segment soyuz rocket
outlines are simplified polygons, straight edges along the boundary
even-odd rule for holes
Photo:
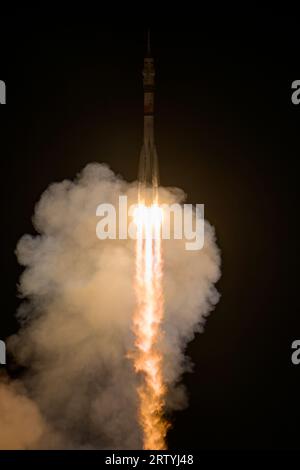
[[[139,168],[139,175],[138,179],[139,185],[139,199],[141,202],[152,203],[157,202],[158,194],[159,177],[158,166],[158,160],[156,148],[154,140],[154,93],[155,77],[154,60],[151,54],[150,43],[150,34],[148,30],[147,53],[144,59],[143,76],[144,100],[144,124],[143,143],[140,155]]]

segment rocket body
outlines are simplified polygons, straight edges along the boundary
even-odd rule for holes
[[[156,148],[154,140],[154,90],[155,76],[154,61],[150,54],[148,42],[148,53],[144,60],[143,76],[144,96],[144,126],[143,143],[140,156],[139,171],[139,199],[143,202],[152,203],[157,201],[158,186],[159,182],[158,165],[158,160]]]

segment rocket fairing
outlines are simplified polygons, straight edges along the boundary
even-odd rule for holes
[[[148,31],[148,43],[147,54],[144,60],[143,76],[144,98],[144,128],[143,143],[140,155],[139,170],[139,199],[142,203],[151,198],[151,202],[157,202],[159,178],[158,169],[158,160],[156,148],[154,140],[154,89],[155,77],[154,60],[151,55],[150,46],[150,37]]]

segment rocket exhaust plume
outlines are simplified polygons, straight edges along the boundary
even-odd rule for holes
[[[152,204],[151,206],[139,205],[136,218],[137,230],[136,253],[136,283],[137,307],[134,317],[134,326],[136,353],[134,360],[135,371],[142,373],[142,382],[138,388],[139,400],[139,418],[143,431],[143,448],[150,450],[166,450],[165,436],[168,428],[168,424],[164,417],[166,394],[166,388],[163,376],[163,357],[158,345],[158,341],[161,335],[161,324],[163,319],[164,307],[162,280],[162,269],[161,232],[162,214],[158,205]]]
[[[161,327],[164,311],[163,286],[162,287],[163,267],[161,239],[162,212],[158,204],[158,161],[154,138],[154,79],[155,75],[154,62],[150,50],[150,35],[148,30],[148,42],[147,55],[144,60],[143,78],[144,90],[144,139],[140,157],[138,197],[138,206],[135,216],[135,220],[137,227],[136,254],[136,272],[135,287],[137,302],[137,308],[133,318],[134,326],[136,354],[134,356],[134,369],[142,375],[142,383],[138,386],[139,404],[139,419],[143,432],[143,448],[150,450],[161,450],[166,449],[165,438],[169,425],[164,417],[166,396],[166,387],[163,376],[163,357],[158,345],[158,340],[162,334]]]
[[[161,232],[164,222],[161,205],[183,204],[185,193],[177,188],[158,188],[158,167],[153,131],[154,64],[149,49],[144,65],[144,141],[141,155],[138,181],[130,184],[114,174],[105,164],[92,163],[87,165],[74,180],[51,184],[42,195],[35,208],[33,220],[36,235],[24,235],[17,244],[16,254],[19,262],[24,268],[18,287],[22,302],[17,313],[21,330],[6,341],[8,353],[22,368],[22,378],[15,380],[0,374],[0,449],[166,449],[166,436],[169,424],[165,416],[187,405],[185,390],[180,382],[182,374],[190,369],[190,363],[185,355],[186,346],[196,333],[202,331],[206,318],[220,298],[215,286],[220,276],[220,257],[213,228],[206,220],[204,226],[204,246],[200,251],[185,250],[185,238],[162,241]],[[117,207],[120,195],[127,195],[129,205],[139,201],[134,218],[138,235],[136,240],[119,238],[99,240],[94,232],[97,224],[96,209],[100,203]],[[193,221],[198,216],[194,210]]]

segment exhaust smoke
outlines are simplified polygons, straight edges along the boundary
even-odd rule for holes
[[[18,333],[7,340],[7,348],[19,364],[26,368],[19,382],[3,377],[0,382],[0,429],[6,431],[0,435],[0,448],[21,449],[92,449],[137,449],[145,447],[145,434],[140,425],[140,395],[143,391],[139,375],[139,356],[131,360],[137,350],[138,331],[137,300],[151,294],[154,278],[146,288],[142,282],[140,297],[136,297],[136,243],[131,240],[99,240],[96,236],[96,207],[102,202],[117,204],[120,195],[127,195],[132,204],[137,201],[138,183],[128,183],[115,175],[107,166],[94,163],[87,165],[76,180],[52,184],[44,193],[36,206],[33,221],[37,235],[23,235],[16,250],[19,263],[25,267],[18,287],[23,300],[17,315],[21,325]],[[215,239],[214,229],[205,221],[205,240],[203,249],[198,251],[186,251],[184,240],[162,240],[163,259],[150,257],[151,264],[164,262],[159,307],[154,300],[159,332],[155,341],[155,353],[159,353],[159,366],[163,396],[163,406],[167,413],[186,406],[186,397],[179,379],[188,366],[184,350],[196,332],[202,331],[206,316],[218,302],[219,296],[214,285],[220,275],[220,256]],[[184,193],[178,189],[159,188],[159,202],[164,203],[183,203]],[[155,274],[161,278],[160,267]],[[163,305],[163,317],[160,309]]]

